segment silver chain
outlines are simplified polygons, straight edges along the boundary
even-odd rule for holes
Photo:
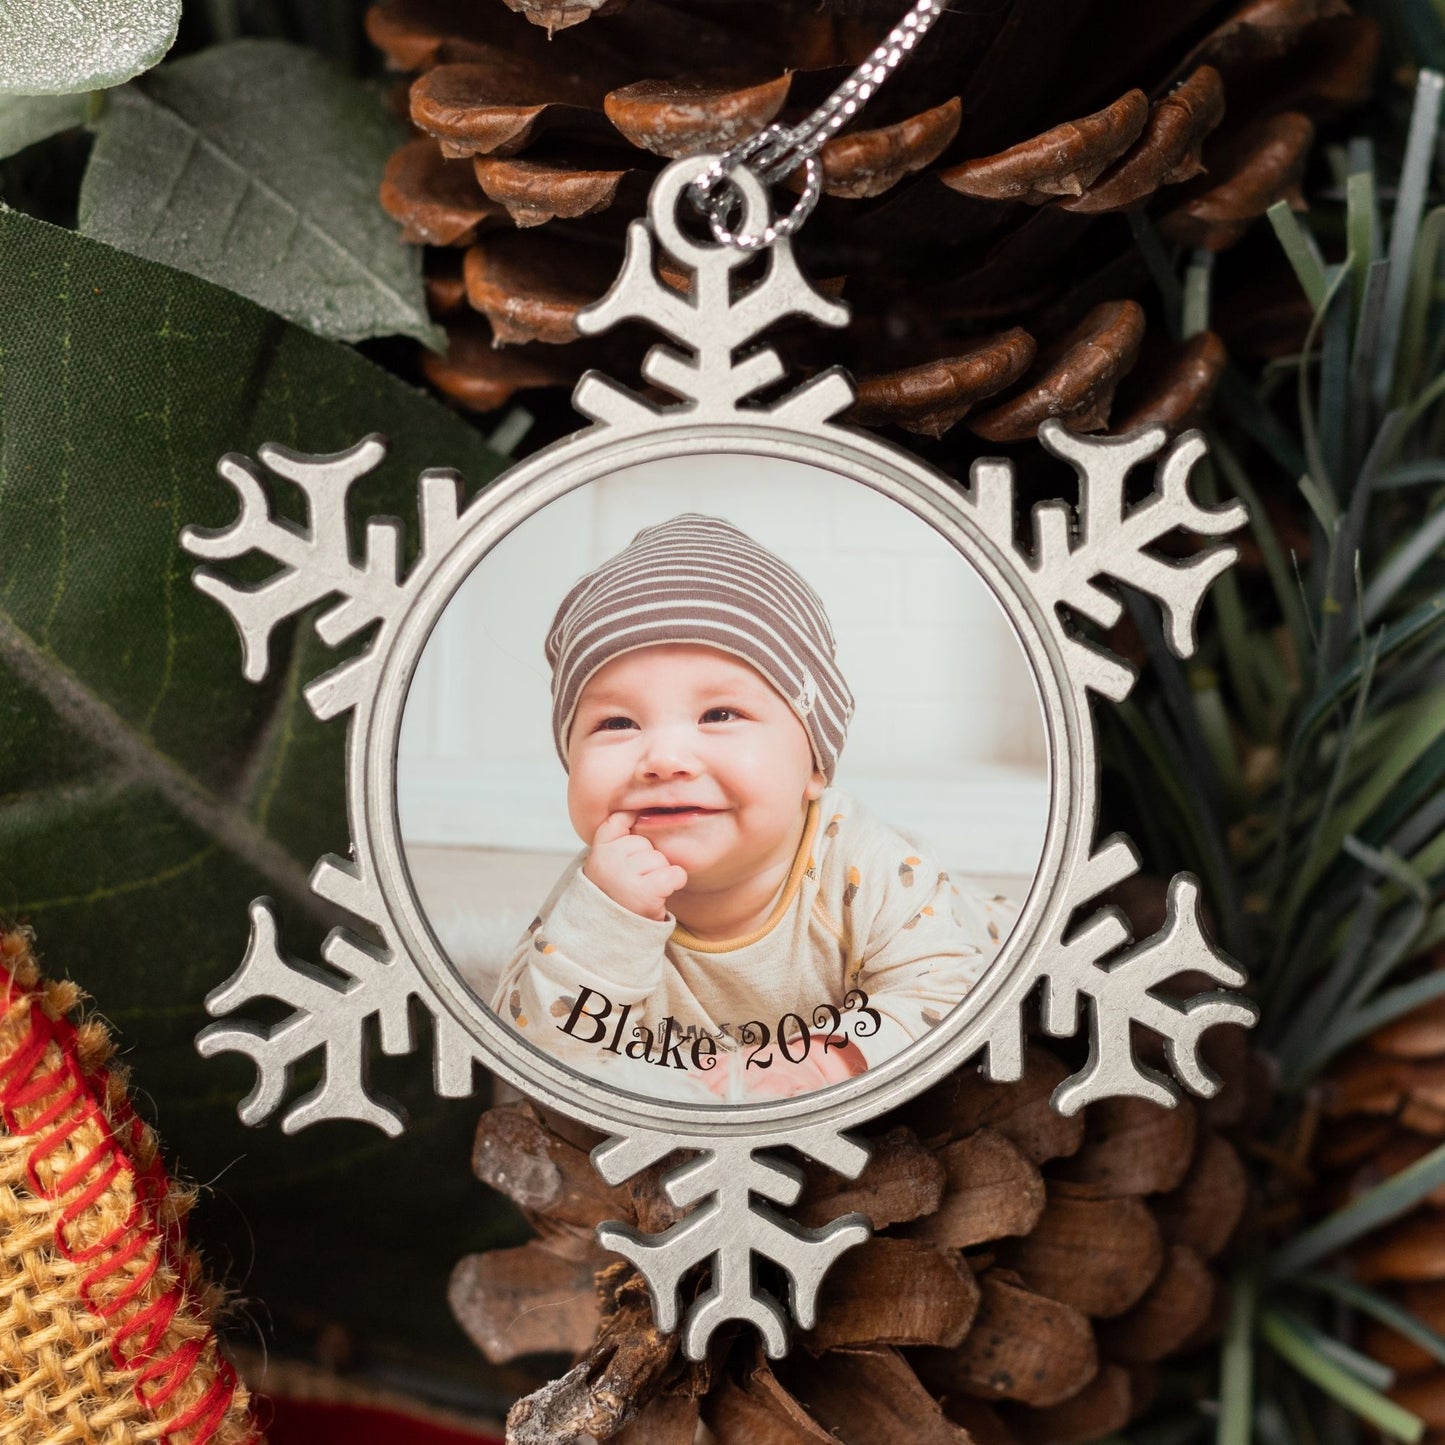
[[[717,243],[745,250],[758,250],[795,233],[816,205],[822,190],[822,165],[816,154],[843,126],[856,117],[881,84],[899,66],[944,11],[944,0],[917,0],[909,12],[842,85],[823,104],[793,128],[774,123],[725,152],[700,173],[690,188],[694,203],[707,217]],[[776,184],[801,165],[805,167],[804,191],[791,210],[755,234],[729,230],[728,220],[739,197],[727,179],[732,171],[744,163],[766,185]]]

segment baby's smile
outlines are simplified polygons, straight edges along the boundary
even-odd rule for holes
[[[715,815],[723,810],[690,805],[645,807],[637,811],[634,827],[665,828],[698,821]]]

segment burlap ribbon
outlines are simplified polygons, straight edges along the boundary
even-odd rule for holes
[[[130,1445],[161,1440],[183,1445],[263,1445],[245,1390],[221,1353],[210,1321],[216,1300],[186,1242],[185,1217],[192,1195],[172,1184],[161,1164],[155,1134],[132,1112],[121,1072],[104,1067],[112,1047],[106,1028],[95,1020],[73,1025],[67,1017],[81,997],[74,984],[42,982],[24,933],[0,933],[0,1442],[30,1445]]]

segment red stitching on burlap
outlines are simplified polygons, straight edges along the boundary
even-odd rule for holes
[[[8,1060],[0,1061],[0,1117],[11,1132],[25,1137],[48,1129],[30,1148],[26,1172],[36,1196],[56,1201],[101,1166],[99,1175],[61,1211],[55,1231],[57,1248],[73,1262],[97,1261],[80,1282],[82,1298],[105,1319],[116,1314],[146,1288],[164,1260],[181,1280],[185,1277],[184,1225],[175,1220],[162,1227],[153,1215],[166,1196],[170,1183],[158,1158],[139,1169],[116,1135],[128,1134],[133,1147],[139,1144],[144,1126],[125,1100],[107,1118],[99,1103],[106,1097],[109,1076],[103,1069],[86,1078],[74,1054],[75,1028],[66,1019],[48,1019],[39,1003],[40,987],[18,985],[13,975],[1,969],[5,976],[1,1001],[6,1011],[24,997],[30,1001],[27,1035]],[[159,1347],[184,1299],[183,1283],[177,1283],[115,1330],[109,1351],[117,1367],[130,1370]],[[214,1332],[208,1331],[144,1365],[133,1387],[137,1399],[152,1415],[190,1379]],[[68,1241],[67,1230],[124,1170],[132,1176],[137,1201],[124,1224],[90,1246],[78,1249]],[[235,1371],[218,1357],[215,1379],[194,1406],[168,1424],[165,1438],[192,1429],[191,1445],[207,1445],[220,1427],[238,1388]],[[103,1141],[48,1187],[39,1178],[40,1163],[88,1123],[99,1129]],[[92,1288],[135,1258],[153,1240],[158,1247],[153,1258],[119,1297],[100,1306],[92,1299]],[[61,1051],[62,1064],[35,1078],[34,1074],[51,1042]],[[25,1123],[18,1114],[65,1086],[63,1093]],[[124,1347],[135,1335],[142,1335],[134,1352]],[[68,1109],[78,1105],[67,1122],[60,1122]],[[153,1391],[144,1387],[161,1380]]]
[[[157,1379],[167,1379],[167,1383],[156,1390],[151,1396],[152,1402],[159,1404],[170,1398],[184,1381],[202,1352],[204,1341],[198,1339],[187,1342],[171,1355],[148,1366],[141,1374],[140,1381],[147,1382]]]
[[[194,1437],[197,1442],[210,1440],[223,1419],[235,1389],[235,1378],[233,1373],[228,1371],[230,1378],[225,1382],[218,1376],[195,1406],[173,1422],[173,1429],[184,1429],[194,1425],[199,1433]]]
[[[6,1081],[9,1074],[16,1073],[22,1078],[28,1077],[43,1055],[50,1039],[46,1033],[37,1027],[36,1018],[39,1011],[32,1006],[29,1034],[10,1061],[0,1066],[0,1099],[6,1125],[14,1131],[25,1132],[16,1125],[10,1100],[11,1087]]]
[[[123,1357],[126,1367],[133,1366],[140,1358],[151,1353],[164,1337],[181,1302],[179,1290],[172,1290],[161,1295],[150,1305],[138,1313],[117,1331],[112,1349],[113,1353],[120,1350],[121,1343],[134,1333],[148,1326],[149,1330],[143,1342],[132,1354],[125,1356],[116,1355],[118,1363]]]
[[[30,1084],[15,1090],[12,1101],[15,1108],[22,1108],[44,1097],[61,1084],[70,1079],[70,1074],[63,1063],[49,1073],[41,1075]],[[72,1087],[43,1114],[30,1122],[31,1129],[44,1128],[68,1100],[73,1101],[83,1090],[83,1085],[78,1081],[72,1081]]]
[[[159,1262],[159,1255],[155,1256],[136,1278],[126,1293],[103,1305],[95,1302],[89,1294],[92,1287],[126,1265],[142,1251],[147,1241],[145,1231],[135,1230],[128,1241],[113,1251],[107,1259],[97,1264],[87,1275],[82,1291],[87,1300],[98,1313],[105,1317],[117,1312],[136,1291],[136,1287],[143,1287],[146,1277],[154,1274]]]

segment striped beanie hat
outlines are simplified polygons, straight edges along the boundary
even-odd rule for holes
[[[553,729],[558,753],[566,769],[568,736],[585,683],[613,657],[649,645],[691,643],[710,646],[735,656],[754,667],[790,705],[807,732],[819,771],[831,783],[855,701],[836,663],[834,634],[820,598],[792,567],[724,519],[689,513],[639,531],[625,549],[579,580],[562,600],[546,639],[545,653],[552,670]]]

